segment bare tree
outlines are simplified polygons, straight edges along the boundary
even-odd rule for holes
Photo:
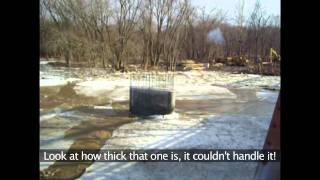
[[[178,2],[175,4],[170,4],[172,5],[168,7],[168,14],[165,20],[165,29],[163,34],[164,44],[163,54],[166,62],[165,63],[167,67],[167,70],[174,70],[175,68],[179,52],[181,51],[180,46],[182,39],[182,26],[186,21],[186,20],[189,15],[190,11],[189,7],[190,5],[188,1],[181,1],[183,2]]]
[[[116,31],[117,35],[116,37],[112,37],[112,33],[108,32],[109,40],[113,39],[114,44],[110,46],[112,52],[115,56],[113,63],[113,66],[118,70],[124,70],[125,66],[125,63],[123,55],[126,50],[128,42],[133,33],[135,29],[134,29],[137,23],[137,21],[140,16],[139,8],[141,4],[141,0],[119,0],[119,4],[115,4],[114,8],[115,10],[114,18],[116,27]]]
[[[239,44],[238,52],[238,56],[242,56],[242,51],[243,45],[245,38],[245,31],[244,27],[245,23],[245,19],[244,10],[245,4],[244,0],[239,0],[239,1],[236,6],[236,18],[235,18],[237,33],[237,40]]]
[[[141,11],[141,17],[140,32],[142,33],[143,45],[144,51],[142,56],[143,60],[142,61],[142,65],[145,70],[147,69],[149,64],[153,66],[155,66],[157,63],[156,57],[160,57],[160,48],[158,48],[160,43],[159,41],[160,37],[161,29],[163,22],[160,17],[161,13],[160,9],[161,1],[144,0],[142,4]],[[155,19],[156,23],[153,23]]]
[[[220,25],[224,18],[224,16],[221,11],[214,9],[208,11],[204,8],[203,8],[193,10],[192,16],[188,16],[188,30],[187,28],[188,35],[184,46],[186,53],[186,58],[192,59],[205,60],[210,58],[216,54],[217,49],[218,45],[208,39],[208,33],[216,28]]]
[[[117,1],[101,0],[40,0],[40,56],[52,55],[64,59],[69,67],[81,61],[90,67],[102,66],[106,68],[109,63],[114,69],[124,70],[127,64],[139,61],[142,68],[146,69],[151,66],[157,68],[163,65],[169,70],[174,70],[177,62],[182,59],[192,59],[199,62],[208,62],[218,57],[239,56],[247,56],[255,64],[259,64],[268,57],[271,47],[279,53],[280,49],[280,25],[279,16],[267,16],[262,10],[260,2],[256,3],[255,8],[247,20],[244,14],[244,1],[240,0],[235,8],[236,15],[232,24],[224,20],[227,16],[217,9],[210,11],[192,6],[189,0],[121,0]],[[216,29],[220,30],[224,39],[224,43],[218,43],[207,37]]]
[[[149,0],[144,2],[144,9],[142,19],[142,26],[141,30],[144,36],[143,39],[145,50],[143,62],[145,70],[150,61],[152,66],[158,68],[160,62],[162,59],[162,63],[166,64],[168,69],[174,69],[175,63],[179,52],[178,48],[181,42],[181,25],[184,23],[188,13],[188,8],[190,7],[190,3],[186,0],[182,1],[174,0],[165,0],[153,1]]]
[[[251,49],[255,50],[254,51],[254,55],[253,59],[255,64],[259,65],[258,67],[258,71],[261,72],[261,66],[260,66],[262,59],[262,54],[264,43],[263,39],[263,35],[265,31],[265,27],[267,24],[269,17],[265,17],[261,7],[260,1],[257,1],[254,8],[249,20],[249,27],[248,33],[249,39],[249,44],[252,44]]]

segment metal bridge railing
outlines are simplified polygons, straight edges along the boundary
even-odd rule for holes
[[[131,74],[130,77],[130,87],[148,89],[154,89],[163,90],[174,91],[174,74],[172,73],[166,73],[162,74],[158,73],[143,73],[141,74]]]

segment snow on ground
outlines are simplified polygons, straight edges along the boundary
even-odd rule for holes
[[[175,113],[165,116],[154,116],[150,119],[142,120],[128,124],[122,126],[113,132],[113,136],[107,141],[103,149],[180,149],[182,148],[187,149],[191,148],[206,149],[258,149],[262,147],[265,139],[271,118],[277,96],[277,93],[270,92],[256,93],[259,97],[255,100],[248,106],[236,112],[211,114],[211,115],[191,116]],[[88,168],[86,172],[80,179],[146,179],[206,179],[229,180],[249,180],[253,178],[257,163],[218,162],[178,163],[159,163],[149,162],[145,163],[139,162],[96,162]],[[238,105],[243,107],[243,104]]]
[[[100,80],[95,80],[93,81],[89,81],[78,83],[74,89],[78,94],[87,96],[96,97],[108,95],[108,98],[114,101],[120,101],[129,100],[129,86],[130,82],[125,80],[120,81]],[[237,97],[226,88],[222,87],[214,86],[208,84],[204,85],[192,85],[186,84],[188,85],[178,85],[175,87],[176,99],[179,100],[205,99],[229,98],[235,99]]]
[[[108,140],[103,148],[108,149],[124,148],[135,149],[185,149],[192,148],[215,149],[248,149],[261,148],[263,144],[263,140],[266,134],[270,119],[266,117],[262,118],[258,117],[242,115],[226,115],[222,116],[216,115],[211,115],[211,116],[198,119],[175,119],[169,120],[165,118],[163,119],[159,118],[159,119],[135,122],[121,126],[120,128],[113,132],[113,136]]]
[[[193,180],[198,179],[205,180],[203,179],[226,180],[252,180],[254,175],[254,170],[257,165],[256,163],[222,162],[207,162],[203,163],[195,162],[186,162],[182,163],[174,162],[145,162],[147,163],[139,162],[130,162],[126,163],[122,162],[98,162],[88,168],[85,174],[78,179],[87,180],[108,180],[106,179],[123,180],[134,179],[145,180],[158,179],[156,180],[170,179]]]
[[[233,74],[228,72],[212,71],[206,71],[198,72],[192,71],[188,71],[186,72],[178,72],[178,76],[177,74],[175,81],[176,80],[178,84],[192,83],[201,84],[207,84],[219,86],[224,86],[242,88],[249,87],[253,88],[262,87],[273,87],[277,89],[280,89],[280,77],[278,76],[264,76],[252,74]]]
[[[78,78],[65,78],[60,76],[52,75],[46,75],[45,78],[41,78],[40,81],[40,87],[56,86],[60,86],[65,85],[69,83],[74,83],[79,82],[82,80]],[[42,71],[41,73],[40,71],[40,76],[44,76]]]
[[[176,98],[177,100],[208,99],[215,99],[219,98],[224,99],[226,98],[235,99],[236,95],[227,89],[231,87],[236,88],[257,88],[268,87],[278,89],[280,89],[279,77],[254,75],[240,74],[233,74],[221,72],[177,72],[175,78],[175,86]],[[77,83],[75,89],[78,94],[95,97],[103,96],[107,94],[112,101],[129,100],[129,87],[130,85],[129,74],[114,74],[107,78],[98,78]]]
[[[265,76],[249,74],[232,74],[227,72],[205,71],[187,71],[185,72],[175,72],[175,89],[177,93],[177,97],[181,96],[185,96],[189,94],[194,95],[204,95],[215,90],[215,94],[219,95],[226,94],[232,98],[232,94],[228,92],[221,92],[226,90],[221,87],[248,88],[270,88],[280,90],[280,76]],[[74,71],[70,70],[64,73],[64,69],[51,69],[49,70],[44,70],[40,72],[40,87],[51,86],[64,85],[70,82],[77,83],[75,89],[80,94],[91,96],[99,96],[105,93],[109,93],[111,90],[115,91],[115,96],[122,94],[120,99],[128,99],[128,93],[124,95],[123,91],[128,91],[130,83],[130,73],[113,73],[105,74],[98,70],[93,78],[87,70],[74,69]],[[46,72],[50,70],[50,73]],[[72,77],[73,74],[76,77]]]
[[[233,74],[224,72],[194,71],[187,72],[176,72],[175,79],[175,85],[176,99],[182,101],[202,101],[215,102],[215,106],[209,107],[217,110],[207,113],[199,113],[203,110],[195,108],[186,110],[177,108],[175,112],[170,115],[149,117],[124,125],[113,131],[113,136],[107,140],[103,148],[112,149],[121,149],[128,148],[133,149],[172,148],[206,148],[210,149],[225,148],[261,148],[263,144],[272,115],[275,103],[278,95],[278,91],[272,91],[262,90],[262,88],[280,89],[280,77],[274,76],[265,76],[245,74]],[[251,179],[254,173],[256,163],[154,163],[96,162],[89,167],[86,172],[80,179],[177,179],[215,179],[219,180],[234,179]],[[40,81],[40,87],[66,84],[71,81],[76,84],[74,89],[77,94],[92,97],[107,96],[112,101],[121,101],[129,99],[129,73],[114,73],[97,77],[69,76],[57,76],[44,72]],[[45,125],[46,121],[50,125],[64,125],[64,128],[40,128],[40,140],[41,148],[68,148],[73,141],[62,138],[64,132],[69,128],[87,119],[78,114],[59,113],[46,114],[40,117],[41,125]],[[103,109],[108,107],[102,106],[94,106],[95,109]],[[242,94],[233,89],[244,89]],[[41,162],[41,168],[49,166]],[[253,89],[256,93],[250,93]],[[246,89],[251,91],[247,93]]]
[[[76,85],[74,89],[75,90],[77,94],[82,95],[93,97],[108,96],[108,98],[114,101],[119,101],[128,100],[129,98],[129,87],[130,81],[128,80],[115,80],[99,79],[95,79],[97,80],[90,81],[86,81],[78,83]]]
[[[179,100],[190,100],[199,99],[197,100],[204,99],[202,100],[209,99],[224,99],[228,98],[235,99],[236,95],[224,87],[213,86],[208,84],[202,85],[197,85],[187,84],[183,86],[181,85],[176,86],[175,90],[176,94],[176,99]]]

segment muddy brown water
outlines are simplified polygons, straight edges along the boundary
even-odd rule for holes
[[[85,106],[96,105],[105,104],[106,101],[107,103],[108,98],[106,97],[99,97],[99,98],[83,96],[76,94],[75,90],[74,89],[75,84],[71,83],[67,83],[69,84],[63,86],[43,87],[40,88],[40,108],[42,109],[49,110],[58,107],[64,108],[66,109],[81,106]]]
[[[112,109],[95,109],[94,106],[101,105],[105,105],[109,101],[107,97],[96,98],[77,95],[73,89],[74,84],[68,84],[64,86],[46,87],[40,87],[40,108],[42,109],[41,114],[47,113],[56,108],[60,108],[64,111],[71,111],[76,112],[79,114],[86,114],[89,118],[79,124],[66,129],[63,139],[72,139],[73,143],[69,148],[69,150],[100,150],[105,144],[106,140],[112,136],[112,131],[125,124],[133,122],[139,119],[138,117],[133,117],[129,115],[129,101],[117,102],[111,102]],[[238,113],[251,107],[254,102],[258,101],[256,94],[257,90],[247,89],[228,89],[237,95],[236,99],[197,100],[176,100],[176,112],[182,115],[192,117],[202,115],[233,113]],[[93,162],[88,162],[84,163],[78,162],[61,162],[57,161],[44,170],[40,171],[40,175],[41,179],[74,179],[81,176],[85,171]],[[40,122],[40,128],[54,128],[48,121]]]
[[[96,98],[77,95],[73,89],[74,84],[68,84],[64,86],[46,87],[40,88],[40,107],[42,110],[42,114],[46,113],[55,108],[59,108],[65,111],[76,111],[80,113],[86,113],[91,115],[92,117],[81,123],[66,130],[64,136],[65,139],[73,139],[73,143],[69,148],[69,150],[99,150],[105,143],[108,138],[112,136],[112,131],[122,125],[128,123],[133,122],[136,118],[129,116],[128,105],[127,107],[128,102],[116,102],[111,104],[115,110],[95,109],[91,106],[105,104],[108,98]],[[57,161],[44,170],[40,171],[40,179],[74,179],[81,176],[85,171],[86,168],[90,166],[93,162],[79,163],[81,162],[61,162]],[[40,128],[60,128],[54,124],[45,121],[40,123]]]
[[[128,114],[118,114],[118,116],[113,116],[102,119],[98,119],[90,120],[83,122],[76,126],[69,129],[65,132],[65,138],[71,138],[75,139],[73,143],[69,148],[69,150],[93,150],[98,152],[105,143],[108,138],[112,136],[112,131],[122,125],[128,123],[133,122],[134,118],[129,117]],[[61,162],[57,161],[44,170],[40,172],[41,179],[74,179],[81,176],[85,172],[86,168],[90,166],[94,162]]]

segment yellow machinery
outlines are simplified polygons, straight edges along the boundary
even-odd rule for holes
[[[280,72],[279,73],[280,65],[280,55],[272,48],[270,48],[269,59],[269,61],[263,62],[261,63],[262,67],[261,67],[264,75],[265,74],[270,74],[274,75],[275,74],[279,74]]]
[[[276,61],[280,61],[280,55],[278,55],[276,51],[272,48],[270,48],[270,52],[269,57],[270,62],[272,63]]]

